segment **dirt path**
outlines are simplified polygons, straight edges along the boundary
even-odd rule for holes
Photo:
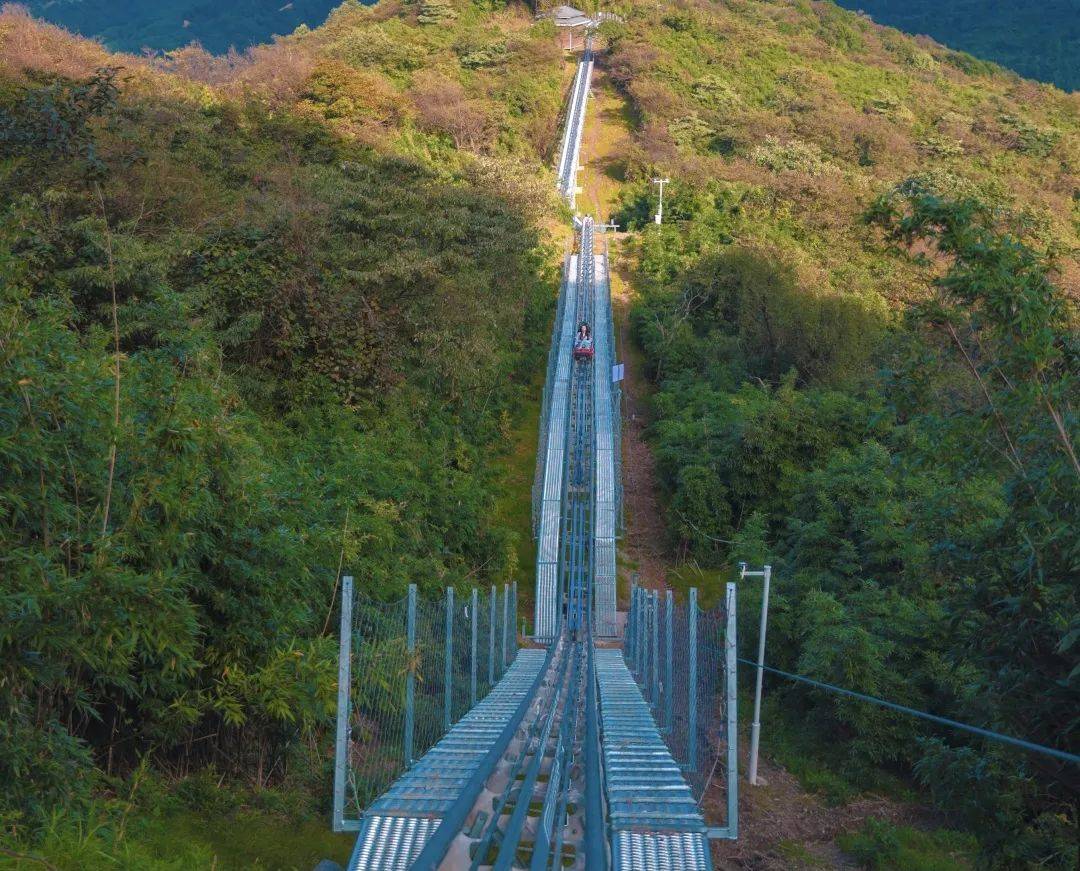
[[[593,76],[580,155],[582,192],[577,196],[577,209],[605,221],[610,217],[617,204],[622,185],[625,181],[625,156],[630,145],[631,125],[630,109],[626,101],[615,89],[602,69],[597,68]]]
[[[626,364],[623,398],[622,446],[625,520],[626,526],[620,549],[626,572],[637,572],[640,583],[651,588],[665,589],[669,557],[654,456],[646,438],[646,431],[652,419],[651,400],[651,386],[645,377],[643,356],[630,335],[629,314],[632,293],[626,263],[616,260],[612,280],[612,304],[620,359]]]
[[[837,847],[836,840],[841,834],[858,828],[869,818],[886,819],[894,823],[919,826],[933,824],[929,815],[920,809],[881,797],[867,796],[840,806],[829,806],[819,797],[804,790],[794,776],[762,756],[758,773],[764,784],[754,787],[741,779],[739,786],[739,839],[735,841],[713,841],[712,848],[714,864],[719,869],[760,869],[770,871],[800,868],[859,868]],[[726,794],[722,783],[714,782],[702,803],[707,818],[713,824],[726,818]],[[740,748],[740,768],[744,773],[748,764],[748,741],[743,739]]]

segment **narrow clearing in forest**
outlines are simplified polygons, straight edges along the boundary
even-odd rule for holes
[[[718,869],[858,868],[858,864],[844,854],[836,842],[840,835],[860,828],[870,818],[921,828],[932,828],[935,822],[926,810],[879,796],[864,795],[842,806],[830,806],[823,798],[802,788],[796,776],[764,756],[759,762],[763,785],[752,787],[743,779],[740,783],[740,835],[738,841],[712,841],[713,859]],[[641,584],[650,588],[664,589],[674,561],[667,541],[654,456],[645,435],[651,420],[652,386],[646,377],[644,357],[631,335],[629,317],[634,297],[632,264],[625,254],[626,233],[607,233],[610,248],[612,305],[619,362],[624,362],[622,441],[625,529],[619,548],[620,607],[625,608],[631,575],[637,573]],[[625,180],[625,157],[630,141],[632,123],[629,105],[602,70],[596,69],[582,145],[581,191],[577,202],[579,212],[608,220],[617,206],[620,189]],[[702,806],[709,824],[721,823],[726,800],[722,781],[716,780],[709,789]],[[740,768],[747,770],[748,737],[742,734],[740,744]]]
[[[610,247],[612,308],[616,335],[617,359],[626,366],[623,394],[622,444],[625,528],[619,549],[619,584],[621,604],[625,608],[631,575],[636,572],[643,586],[663,589],[666,585],[667,564],[665,534],[658,493],[654,459],[645,437],[650,418],[650,386],[644,374],[644,360],[630,333],[629,316],[632,298],[631,272],[622,252],[624,233],[609,233]],[[625,179],[625,155],[630,144],[631,116],[627,101],[615,90],[605,72],[597,70],[594,80],[582,146],[582,192],[577,199],[580,209],[608,219],[616,207],[621,186]]]

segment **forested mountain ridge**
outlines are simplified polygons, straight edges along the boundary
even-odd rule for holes
[[[965,51],[981,59],[997,62],[1027,77],[1053,83],[1064,89],[1074,91],[1080,89],[1080,0],[1052,0],[1031,4],[1022,0],[868,0],[840,0],[838,5],[867,13],[878,23],[892,26],[911,34],[926,34],[954,49]]]
[[[542,364],[558,267],[550,162],[571,70],[552,27],[518,4],[387,0],[369,9],[347,2],[321,27],[227,59],[186,48],[155,59],[113,55],[9,9],[0,15],[0,363],[0,545],[7,619],[0,630],[0,779],[4,843],[74,868],[118,846],[131,810],[181,800],[216,814],[225,784],[259,807],[310,813],[327,799],[324,764],[334,676],[331,608],[339,565],[375,596],[519,577],[512,528],[496,513],[497,467],[531,376]],[[723,570],[733,558],[776,562],[778,598],[769,656],[780,666],[1064,747],[1073,740],[1076,682],[1075,391],[1080,106],[1075,97],[900,35],[825,3],[615,3],[623,21],[604,25],[599,63],[626,99],[634,140],[620,168],[621,224],[641,233],[627,250],[640,289],[633,320],[657,385],[655,439],[673,551],[705,570]],[[841,753],[851,778],[915,771],[935,798],[982,838],[986,857],[1004,867],[1067,867],[1076,853],[1068,774],[811,694],[789,693],[784,702]],[[654,174],[672,176],[664,228],[648,227]],[[161,857],[128,830],[129,867],[151,867]],[[86,818],[107,822],[84,839],[64,836]],[[211,867],[192,853],[182,867]]]

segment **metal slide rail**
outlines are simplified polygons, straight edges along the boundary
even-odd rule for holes
[[[592,435],[594,424],[592,388],[595,368],[591,361],[575,361],[572,366],[570,436],[565,473],[564,496],[564,547],[559,583],[567,598],[567,628],[570,633],[581,633],[586,618],[585,597],[590,588],[593,551],[592,547],[591,524],[595,501],[594,481],[592,473],[594,458]],[[580,249],[578,257],[578,299],[573,321],[575,326],[592,321],[594,306],[592,240],[593,226],[591,218],[584,218],[580,225]]]
[[[609,282],[606,256],[593,254],[592,234],[589,238],[589,254],[593,260],[593,307],[595,346],[594,408],[595,420],[594,438],[595,502],[593,537],[594,630],[597,637],[614,637],[617,633],[616,546],[615,542],[618,521],[616,465],[616,456],[622,449],[614,440],[615,427],[613,421],[617,411],[612,400],[612,366],[614,354]],[[586,219],[590,232],[592,222]]]
[[[625,649],[597,647],[593,638],[617,635],[615,540],[621,528],[620,393],[613,381],[614,344],[607,256],[594,250],[594,221],[575,217],[580,252],[567,258],[548,360],[533,495],[533,524],[538,546],[534,635],[547,649],[517,649],[508,645],[507,629],[517,612],[504,592],[500,647],[496,643],[496,590],[487,603],[474,591],[464,603],[447,590],[441,686],[421,688],[445,735],[416,762],[413,755],[432,742],[416,739],[412,713],[406,721],[406,746],[387,771],[408,768],[364,813],[348,870],[356,869],[567,869],[711,869],[708,837],[735,837],[734,790],[734,585],[729,585],[724,619],[722,689],[717,647],[696,641],[702,621],[694,599],[684,610],[689,639],[673,654],[672,625],[681,625],[669,593],[660,607],[655,594],[633,589]],[[699,745],[699,730],[708,747],[716,736],[699,712],[718,704],[726,728],[729,824],[725,830],[708,830],[697,804],[702,790],[699,764],[710,757]],[[573,208],[578,160],[592,65],[590,39],[575,78],[559,164],[559,188]],[[404,653],[404,707],[411,712],[415,707],[417,662],[438,632],[434,612],[417,625],[415,587],[409,597],[406,637],[388,646]],[[345,628],[353,625],[351,581],[343,598],[338,741],[339,757],[348,753],[353,643]],[[574,361],[574,335],[582,320],[592,325],[593,360]],[[716,672],[706,690],[698,695],[698,668]],[[343,793],[341,764],[335,774],[335,820]],[[400,605],[376,619],[401,624]],[[504,677],[495,684],[495,665],[514,658]],[[666,650],[659,651],[659,626],[667,621]],[[486,685],[477,662],[489,664]]]
[[[547,454],[547,448],[550,431],[551,393],[556,380],[556,367],[560,357],[560,341],[562,333],[559,327],[563,322],[564,312],[567,302],[567,280],[569,276],[570,261],[568,256],[564,262],[563,277],[560,287],[549,350],[548,361],[541,402],[541,414],[538,440],[536,466],[532,490],[532,531],[534,539],[538,536]]]
[[[584,123],[588,94],[593,68],[593,61],[591,47],[591,36],[586,41],[584,52],[575,78],[558,168],[558,189],[574,209],[576,202],[577,174],[579,165],[580,145],[584,129]]]

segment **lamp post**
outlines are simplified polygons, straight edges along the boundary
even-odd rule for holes
[[[651,180],[655,184],[659,185],[659,196],[658,209],[655,218],[655,223],[658,225],[662,224],[663,210],[663,188],[664,184],[669,183],[671,179],[665,178],[655,178]]]
[[[763,581],[762,601],[760,619],[753,720],[751,730],[751,741],[748,779],[751,785],[758,785],[757,773],[760,731],[760,715],[763,681],[763,671],[771,575],[771,565],[765,565],[761,571],[749,571],[746,562],[740,564],[740,580],[750,577],[761,577]]]

